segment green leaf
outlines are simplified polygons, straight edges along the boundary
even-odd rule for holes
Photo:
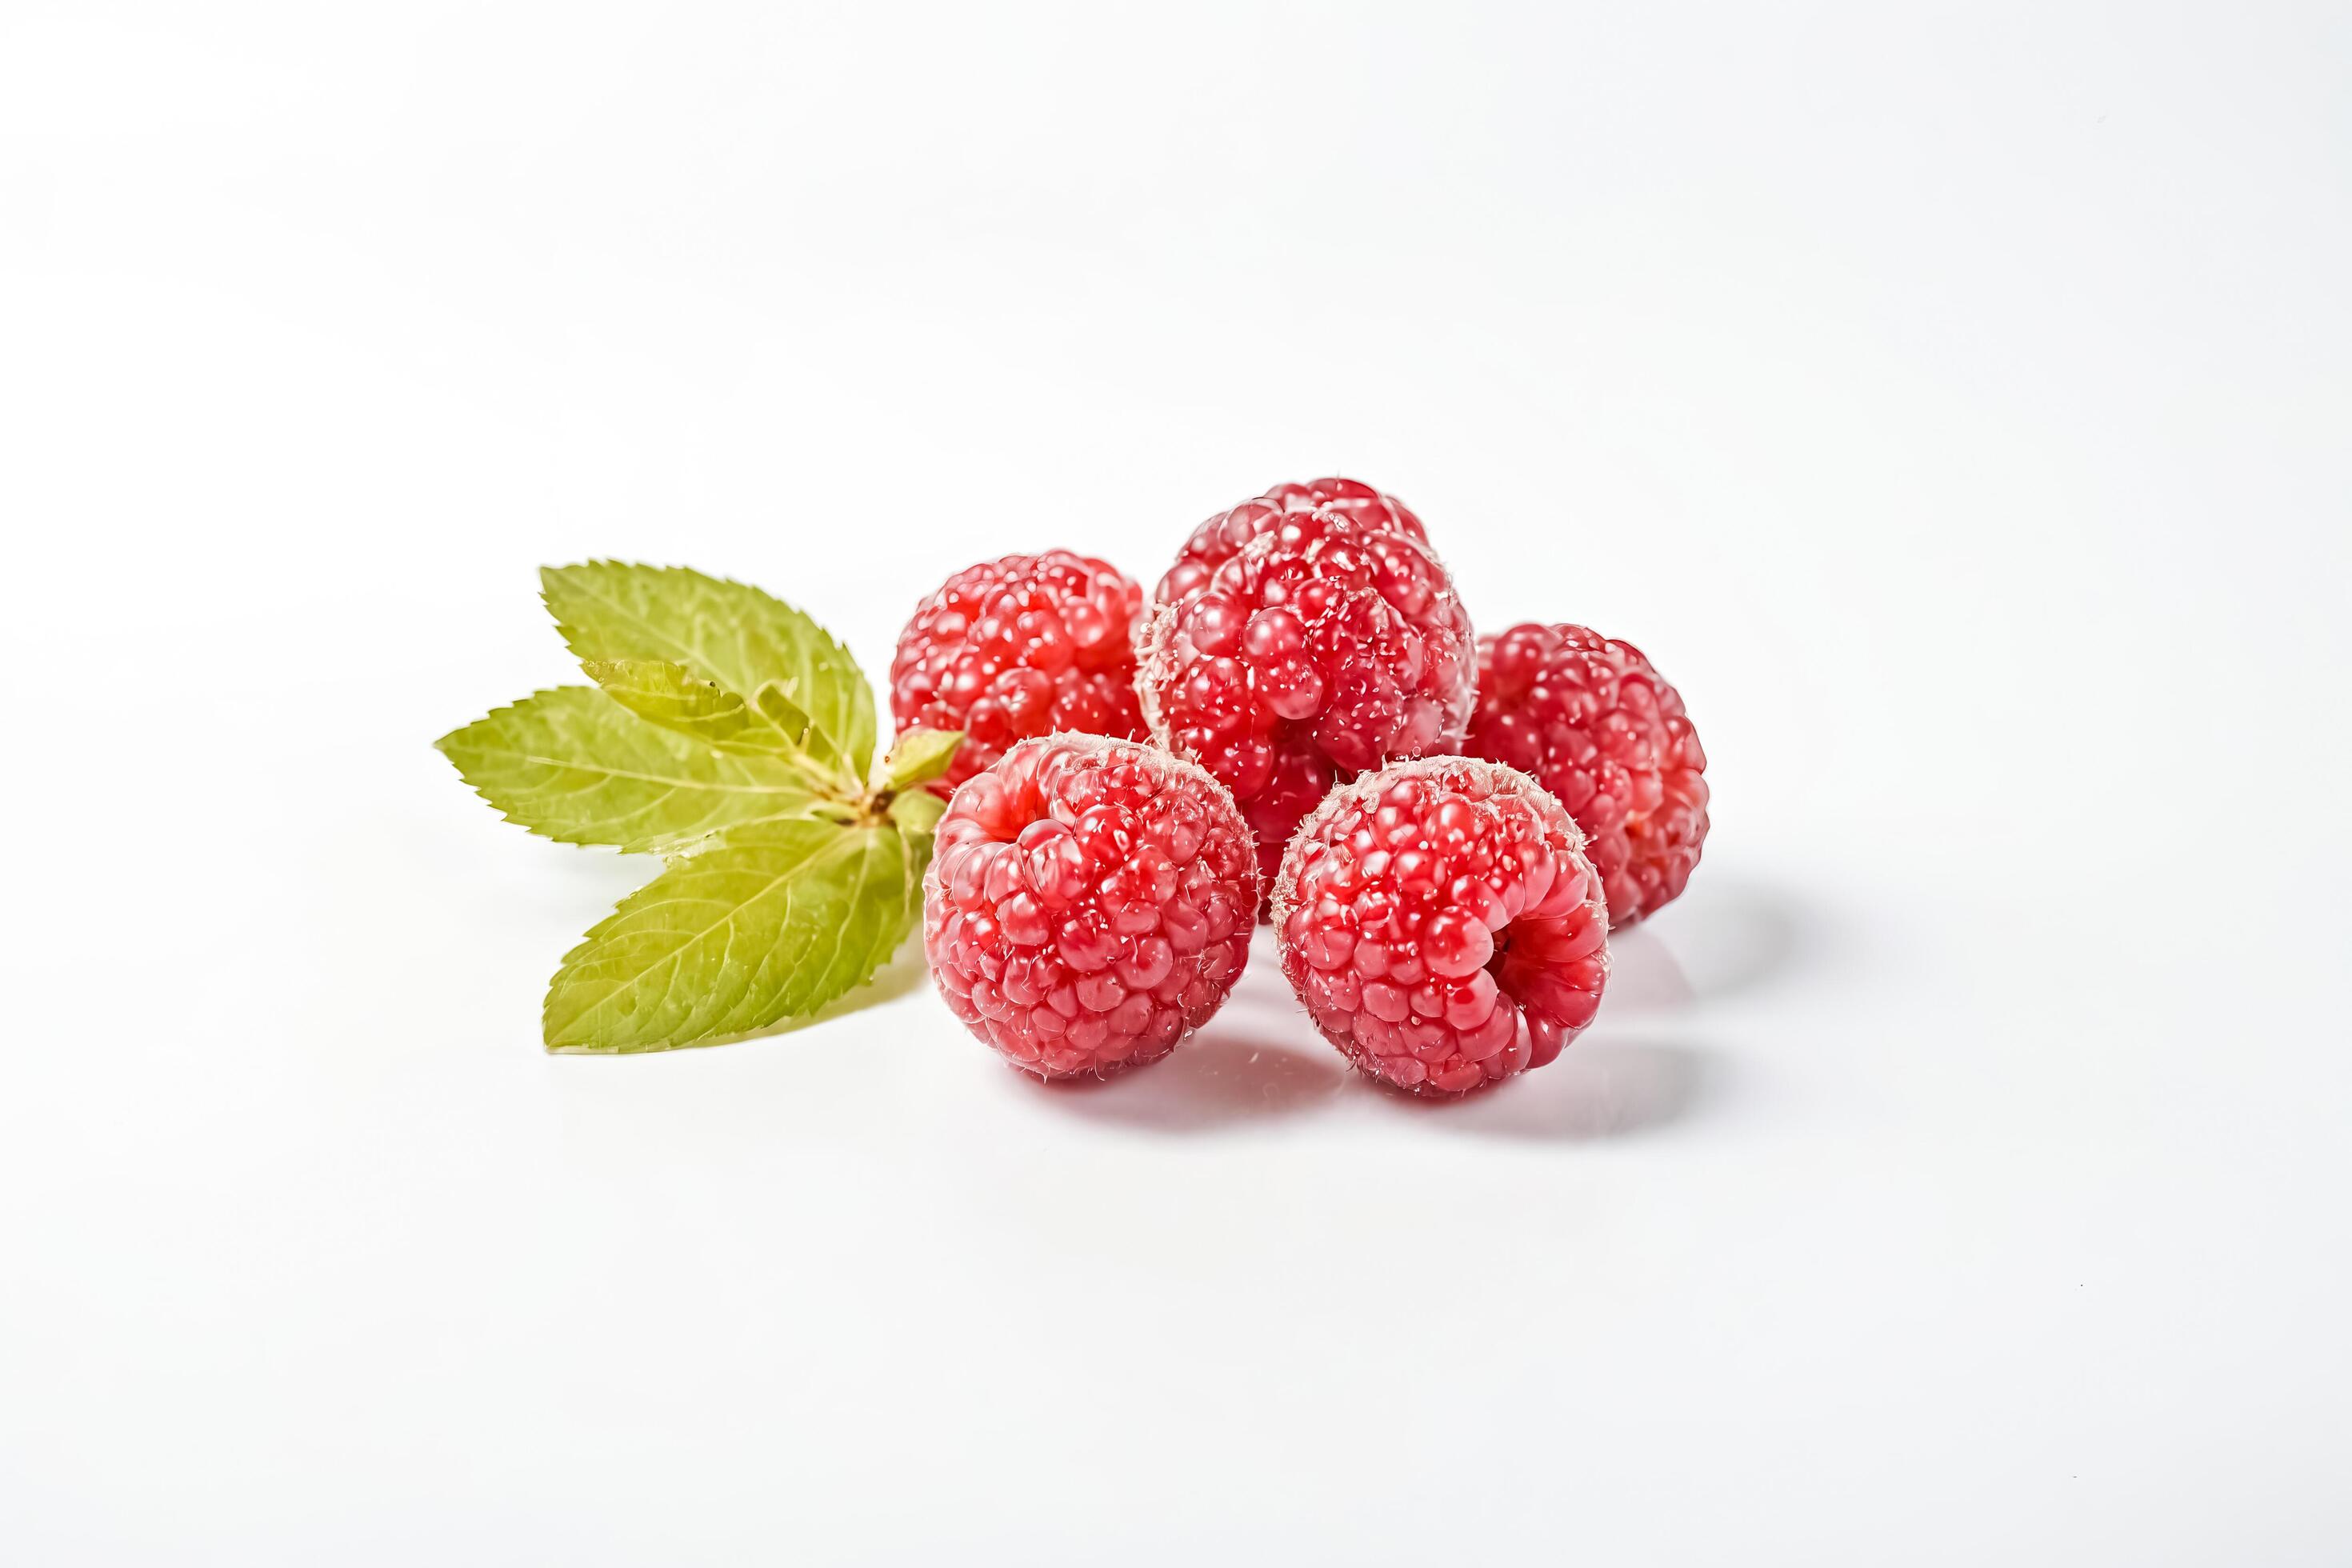
[[[740,696],[698,676],[679,663],[656,660],[584,660],[583,669],[608,696],[642,719],[716,747],[774,753],[782,748],[782,737]]]
[[[725,752],[639,719],[596,688],[570,687],[543,691],[442,738],[436,744],[472,787],[511,821],[558,841],[640,850],[673,849],[730,826],[801,814],[815,799],[808,778],[785,757]]]
[[[842,760],[805,715],[782,701],[791,722],[780,722],[743,698],[701,678],[684,666],[665,660],[587,660],[583,668],[614,700],[639,717],[725,752],[787,760],[808,775],[813,787],[851,796],[860,793],[862,781],[846,773]],[[772,682],[761,693],[782,691]]]
[[[769,681],[753,692],[752,706],[780,738],[782,743],[816,773],[835,777],[852,793],[861,792],[865,784],[863,764],[852,769],[829,735],[791,700],[782,683]]]
[[[929,843],[887,826],[853,826],[800,818],[731,830],[709,849],[680,860],[625,901],[566,957],[548,993],[543,1021],[546,1047],[559,1053],[623,1053],[661,1050],[734,1037],[814,1012],[867,979],[890,956],[914,923]]]
[[[594,562],[541,571],[544,596],[568,645],[583,661],[655,660],[678,663],[730,692],[753,695],[772,680],[828,739],[852,775],[862,782],[871,763],[877,731],[871,690],[848,651],[805,615],[758,589],[688,570]]]
[[[947,807],[948,802],[928,790],[916,790],[898,796],[888,805],[887,814],[904,833],[929,842]]]
[[[916,729],[900,735],[891,748],[885,762],[885,788],[900,792],[940,776],[946,772],[962,739],[963,731]]]

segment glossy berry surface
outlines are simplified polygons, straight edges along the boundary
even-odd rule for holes
[[[1297,821],[1338,782],[1383,763],[1458,745],[1469,712],[1475,651],[1467,617],[1444,567],[1410,534],[1328,506],[1288,513],[1227,558],[1190,595],[1154,607],[1139,644],[1139,686],[1152,734],[1173,751],[1198,761],[1233,791],[1255,836],[1269,879]]]
[[[1573,625],[1528,625],[1481,639],[1478,651],[1478,697],[1465,749],[1531,774],[1562,802],[1587,837],[1588,854],[1601,875],[1613,925],[1622,928],[1644,918],[1680,894],[1698,861],[1708,828],[1706,757],[1679,695],[1633,646]]]
[[[961,571],[920,604],[898,639],[890,674],[891,708],[898,729],[961,730],[966,733],[946,776],[934,786],[942,795],[996,761],[1016,741],[1059,731],[1140,739],[1145,733],[1134,688],[1133,634],[1141,602],[1140,586],[1102,561],[1058,550],[1039,554],[1008,556]]]
[[[1608,975],[1607,912],[1578,829],[1556,800],[1523,773],[1472,758],[1441,757],[1399,763],[1341,788],[1307,817],[1286,852],[1274,895],[1274,921],[1284,973],[1321,1032],[1360,1069],[1399,1089],[1427,1095],[1457,1095],[1549,1061],[1594,1017]]]
[[[958,788],[940,821],[925,886],[925,947],[935,984],[955,1015],[1018,1068],[1046,1079],[1106,1074],[1161,1057],[1220,1007],[1245,964],[1261,889],[1252,841],[1227,792],[1200,768],[1140,743],[1087,736],[1058,735],[1024,742]]]
[[[1206,520],[1196,530],[1158,586],[1155,596],[1161,604],[1179,601],[1205,585],[1217,568],[1261,534],[1273,531],[1286,516],[1323,509],[1341,513],[1366,526],[1399,531],[1425,545],[1427,535],[1419,519],[1400,501],[1359,480],[1332,477],[1275,486],[1263,495]]]

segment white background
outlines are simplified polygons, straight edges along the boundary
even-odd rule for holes
[[[2338,1563],[2352,1560],[2346,730],[2352,514],[2352,24],[2340,5],[1107,7],[156,6],[0,5],[0,497],[8,671],[0,1138],[0,1555],[22,1563]],[[811,607],[877,670],[917,596],[980,556],[1067,543],[1153,578],[1194,522],[1276,480],[1337,471],[1373,479],[1423,512],[1481,626],[1573,617],[1642,643],[1685,692],[1713,760],[1717,829],[1683,902],[1623,941],[1601,1020],[1560,1064],[1451,1109],[1399,1101],[1350,1079],[1295,1011],[1264,942],[1230,1007],[1176,1058],[1096,1090],[1040,1089],[965,1037],[905,962],[877,1006],[772,1039],[645,1059],[548,1058],[536,1043],[541,986],[569,943],[650,867],[529,838],[465,791],[432,738],[571,670],[534,598],[536,566],[605,554],[738,574]]]

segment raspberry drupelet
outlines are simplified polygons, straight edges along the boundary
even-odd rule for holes
[[[1681,893],[1699,858],[1708,828],[1706,757],[1679,695],[1636,647],[1579,626],[1524,624],[1480,640],[1478,654],[1478,696],[1465,750],[1530,773],[1562,802],[1587,837],[1587,852],[1601,876],[1613,927],[1623,928],[1650,915]]]
[[[1256,838],[1269,879],[1294,827],[1335,783],[1384,763],[1458,746],[1471,707],[1475,653],[1468,618],[1444,567],[1411,533],[1328,505],[1288,513],[1225,558],[1188,595],[1154,606],[1139,642],[1139,690],[1152,735],[1176,752],[1196,760],[1232,789]]]
[[[1228,791],[1197,766],[1136,742],[1062,733],[1022,742],[957,790],[938,826],[935,855],[925,879],[924,943],[935,984],[953,1012],[1016,1067],[1047,1079],[1108,1073],[1160,1058],[1217,1011],[1245,965],[1261,886],[1253,843]]]
[[[1284,973],[1321,1032],[1360,1070],[1417,1094],[1457,1095],[1550,1060],[1593,1019],[1608,975],[1607,910],[1578,829],[1558,802],[1524,773],[1478,759],[1437,757],[1397,763],[1339,789],[1307,818],[1287,848],[1273,896],[1273,919]]]
[[[1036,555],[1012,555],[961,570],[920,604],[898,639],[890,674],[891,707],[898,731],[919,727],[965,731],[947,776],[932,785],[942,795],[999,758],[1017,740],[1062,730],[1140,740],[1146,734],[1134,688],[1133,632],[1141,604],[1140,586],[1101,560],[1058,549]]]
[[[1158,586],[1154,598],[1160,603],[1175,603],[1203,587],[1217,567],[1255,538],[1276,527],[1284,517],[1321,508],[1341,512],[1370,527],[1397,531],[1425,545],[1426,533],[1419,519],[1398,500],[1358,480],[1332,477],[1275,486],[1261,496],[1208,519],[1194,531]]]

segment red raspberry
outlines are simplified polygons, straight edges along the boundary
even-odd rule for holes
[[[940,822],[925,888],[925,947],[936,985],[958,1017],[1021,1068],[1048,1079],[1108,1072],[1159,1058],[1217,1011],[1244,966],[1261,889],[1251,838],[1227,791],[1200,768],[1134,742],[1067,734],[1023,742],[957,790]]]
[[[994,762],[1020,738],[1073,731],[1138,740],[1146,736],[1134,688],[1133,627],[1141,605],[1140,586],[1104,562],[1057,549],[1039,555],[1013,555],[966,568],[921,603],[899,637],[891,668],[891,706],[899,731],[919,726],[965,732],[947,775],[933,786],[941,795]]]
[[[1469,621],[1444,566],[1409,533],[1327,506],[1289,513],[1230,555],[1186,598],[1156,605],[1138,643],[1143,710],[1155,739],[1202,763],[1233,790],[1255,836],[1268,880],[1297,823],[1339,780],[1399,759],[1458,746],[1471,705],[1475,655]]]
[[[1209,519],[1199,526],[1159,585],[1155,596],[1158,602],[1175,603],[1203,587],[1217,567],[1287,515],[1324,508],[1340,511],[1368,525],[1402,532],[1424,545],[1427,538],[1421,521],[1400,501],[1358,480],[1334,477],[1276,486],[1260,497]]]
[[[1705,754],[1678,694],[1636,647],[1575,625],[1525,625],[1480,639],[1478,700],[1465,749],[1532,774],[1559,799],[1587,836],[1589,854],[1601,876],[1614,928],[1623,928],[1651,914],[1681,893],[1699,858],[1708,826]]]
[[[1318,1027],[1360,1070],[1416,1093],[1457,1094],[1549,1061],[1594,1017],[1609,969],[1606,908],[1579,831],[1559,803],[1522,773],[1475,759],[1438,757],[1398,763],[1338,790],[1305,820],[1284,858],[1272,914],[1284,971]]]

